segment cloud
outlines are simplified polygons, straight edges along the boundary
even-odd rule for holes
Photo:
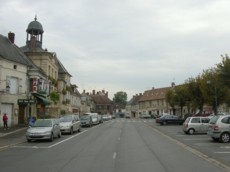
[[[229,52],[230,30],[230,25],[228,17],[230,14],[229,8],[230,4],[229,0],[211,0],[207,1],[193,0],[168,0],[164,1],[150,0],[118,0],[114,1],[102,0],[68,0],[64,1],[60,0],[43,0],[31,2],[27,0],[18,1],[14,0],[9,1],[3,0],[0,7],[1,14],[0,18],[1,22],[0,34],[6,35],[10,31],[16,32],[16,43],[20,46],[25,45],[26,37],[26,29],[28,25],[34,18],[36,14],[44,29],[43,42],[43,48],[47,48],[50,52],[55,52],[65,67],[73,77],[71,82],[78,85],[80,90],[86,89],[88,91],[106,89],[112,98],[114,93],[122,90],[126,91],[130,97],[153,87],[164,87],[169,86],[173,80],[178,84],[180,84],[190,77],[195,77],[205,69],[213,66],[221,61],[220,54],[224,54]]]

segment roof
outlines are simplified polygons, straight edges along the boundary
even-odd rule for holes
[[[133,96],[131,100],[126,104],[128,105],[137,105],[139,100],[142,96],[143,95],[136,95],[134,96]]]
[[[112,102],[106,95],[94,94],[96,95],[91,95],[91,97],[94,103],[97,104],[111,104]]]
[[[161,88],[148,90],[144,92],[143,96],[140,96],[142,97],[138,100],[141,101],[147,101],[154,100],[165,99],[166,95],[166,92],[170,89],[172,88],[170,87],[164,87],[166,88]]]
[[[59,68],[58,73],[61,74],[68,74],[71,78],[71,76],[64,66],[63,65],[57,57],[57,59]]]
[[[15,44],[11,43],[9,39],[6,37],[0,34],[0,57],[7,60],[21,64],[28,66],[32,66],[33,64],[25,55]]]
[[[37,35],[43,33],[44,31],[42,26],[40,22],[37,21],[37,16],[36,18],[35,16],[34,21],[30,22],[26,31],[31,34]]]

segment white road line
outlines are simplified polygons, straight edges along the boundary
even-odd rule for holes
[[[59,142],[55,144],[48,146],[48,148],[51,148],[60,144],[73,138],[82,134],[86,132],[88,130],[86,130],[82,131],[82,132],[75,135],[66,139]]]
[[[186,138],[182,140],[192,140],[190,141],[195,140],[207,140],[207,138]]]
[[[113,157],[112,157],[115,161],[117,154],[115,151],[113,154]]]
[[[42,146],[43,147],[37,146],[18,146],[16,145],[11,147],[18,148],[23,148],[38,149],[46,149],[51,148],[60,144],[73,138],[82,134],[86,132],[88,130],[85,130],[83,131],[82,132],[72,136],[66,139],[56,143],[52,145],[46,147]]]

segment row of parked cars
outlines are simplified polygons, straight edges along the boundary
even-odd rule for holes
[[[96,113],[85,113],[79,117],[79,115],[71,114],[67,114],[57,119],[38,119],[30,126],[29,127],[26,132],[26,138],[29,143],[33,140],[48,140],[53,141],[55,137],[59,137],[60,138],[62,134],[67,133],[72,134],[75,132],[79,132],[81,131],[81,127],[90,127],[94,125],[96,125],[108,120],[112,119],[112,115],[99,115]]]
[[[206,117],[202,117],[196,116],[192,117],[188,117],[185,119],[177,117],[179,116],[169,115],[164,115],[160,117],[156,118],[156,122],[162,124],[160,125],[173,124],[183,124],[183,130],[185,134],[203,133],[206,134],[206,133],[215,141],[219,141],[225,143],[229,143],[230,141],[230,115],[222,114],[218,115],[214,115]]]

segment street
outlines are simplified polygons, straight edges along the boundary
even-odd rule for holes
[[[73,135],[64,135],[60,138],[55,138],[54,142],[44,141],[39,141],[27,143],[26,139],[19,144],[16,144],[6,149],[0,151],[0,171],[3,172],[15,171],[20,172],[30,171],[37,172],[43,171],[50,172],[71,172],[75,171],[84,172],[151,172],[149,171],[164,172],[213,172],[230,171],[230,167],[227,166],[230,162],[229,144],[225,144],[213,142],[207,135],[185,135],[181,129],[181,126],[177,125],[161,126],[155,123],[154,119],[122,119],[118,118],[90,128],[83,128],[81,132]]]

